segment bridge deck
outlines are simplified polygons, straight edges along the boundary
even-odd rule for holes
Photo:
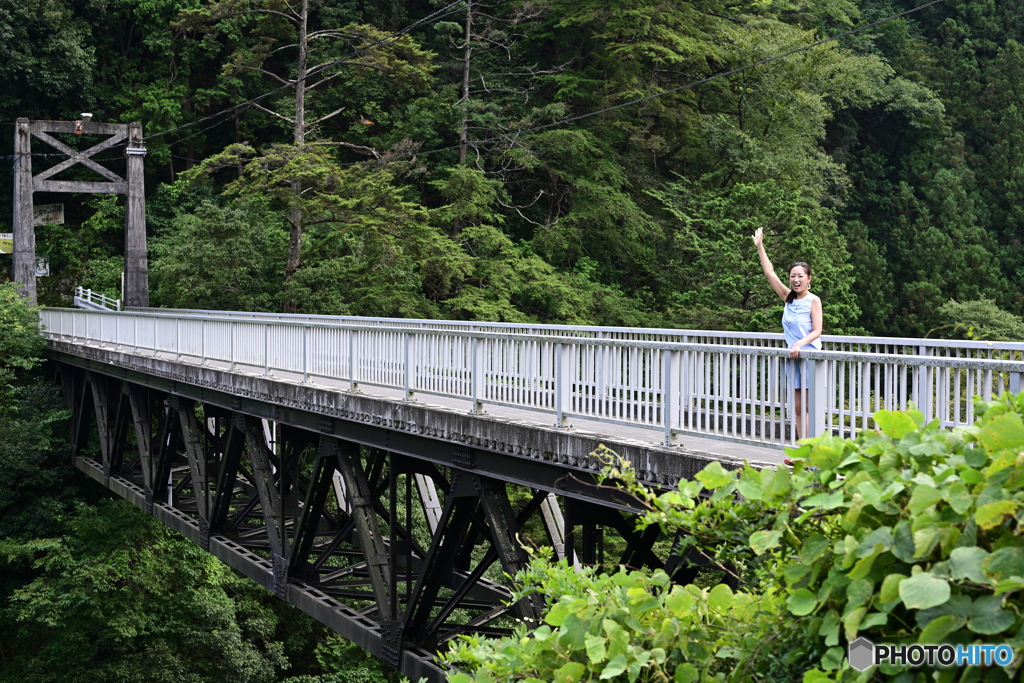
[[[278,371],[264,378],[262,368],[237,364],[233,372],[226,364],[212,361],[203,366],[194,359],[175,359],[173,354],[137,354],[85,343],[70,343],[50,340],[50,348],[65,358],[99,362],[92,366],[114,375],[114,367],[137,372],[152,386],[155,379],[171,380],[171,393],[186,391],[182,383],[198,387],[195,398],[216,401],[209,390],[217,391],[225,408],[245,397],[313,414],[329,415],[351,423],[372,424],[408,434],[429,435],[433,441],[471,445],[482,454],[498,452],[518,458],[574,466],[590,472],[600,468],[588,455],[603,443],[633,464],[640,479],[656,486],[674,485],[680,477],[690,478],[712,459],[739,466],[744,459],[765,466],[774,466],[784,458],[784,451],[741,443],[687,436],[685,446],[666,446],[656,440],[660,433],[651,429],[573,418],[569,428],[555,427],[551,414],[489,404],[484,413],[472,414],[470,401],[419,393],[412,402],[404,399],[401,391],[361,384],[359,392],[349,392],[345,381],[320,378],[303,385],[301,375]],[[519,482],[538,488],[550,488],[541,480]]]

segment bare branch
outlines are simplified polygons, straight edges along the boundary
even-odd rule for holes
[[[362,151],[362,152],[372,154],[376,159],[380,159],[381,155],[373,148],[345,142],[315,142],[308,144],[322,146],[342,146]]]
[[[294,125],[294,119],[284,116],[267,108],[262,106],[255,102],[250,102],[250,105],[264,112],[281,119]]]
[[[342,39],[345,38],[351,38],[355,36],[350,35],[336,29],[326,29],[312,32],[307,35],[307,40],[313,40],[319,38],[330,37]]]
[[[295,17],[301,21],[301,14],[295,10],[287,0],[282,0]]]
[[[290,84],[291,82],[286,80],[275,74],[261,67],[257,67],[244,64],[239,65],[242,69],[261,73],[275,80],[284,85]]]
[[[342,107],[306,125],[308,126],[312,126],[320,123],[340,113],[346,109],[346,107]]]
[[[307,80],[306,91],[312,90],[312,89],[335,78],[343,73],[343,71],[339,71],[329,76],[323,77],[319,80],[311,84]]]

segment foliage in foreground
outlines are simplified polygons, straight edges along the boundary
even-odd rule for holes
[[[317,623],[122,500],[113,500],[110,494],[73,468],[67,433],[68,414],[60,390],[42,377],[37,313],[8,285],[0,285],[0,369],[7,369],[0,400],[0,528],[0,683],[102,682],[270,683],[284,679],[294,683],[380,683],[397,678],[365,651],[328,632]]]
[[[650,508],[639,525],[658,524],[735,576],[740,586],[738,593],[721,584],[709,590],[670,585],[663,572],[648,576],[637,572],[600,576],[537,559],[518,578],[527,590],[549,594],[551,607],[541,628],[502,639],[462,638],[443,658],[466,673],[453,674],[452,683],[495,680],[728,681],[874,681],[1015,681],[1021,667],[1024,636],[1024,545],[1020,537],[1024,506],[1024,393],[977,404],[978,423],[948,432],[916,411],[876,413],[877,430],[861,432],[855,440],[826,437],[808,440],[792,453],[794,469],[727,471],[715,462],[677,490],[659,495],[637,483],[630,469],[615,464],[606,473],[633,491]],[[1017,655],[1009,667],[931,670],[885,665],[858,674],[846,662],[846,644],[861,635],[877,643],[1010,644]]]

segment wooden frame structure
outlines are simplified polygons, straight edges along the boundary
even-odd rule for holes
[[[125,194],[127,198],[125,226],[125,266],[124,301],[127,306],[148,307],[149,303],[143,160],[146,153],[141,124],[98,123],[89,121],[49,121],[18,118],[15,131],[14,236],[14,278],[26,298],[34,305],[36,301],[35,238],[33,222],[33,194],[39,192]],[[32,174],[32,149],[31,140],[33,136],[67,156],[66,160],[36,175]],[[127,173],[124,179],[93,160],[93,155],[126,141]],[[83,151],[77,151],[54,137],[50,133],[63,133],[112,136]],[[76,181],[51,179],[56,175],[76,164],[81,164],[103,176],[107,181]]]

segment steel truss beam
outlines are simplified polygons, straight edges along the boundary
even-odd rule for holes
[[[528,557],[519,542],[519,532],[532,517],[541,521],[554,540],[565,534],[565,555],[574,557],[574,527],[612,526],[628,541],[624,560],[636,565],[665,566],[653,553],[653,535],[636,533],[622,512],[624,499],[601,500],[605,492],[588,489],[580,476],[525,468],[527,475],[548,485],[530,487],[533,495],[516,511],[507,493],[509,482],[521,486],[524,479],[488,472],[455,468],[429,439],[402,438],[401,451],[392,450],[388,433],[324,418],[313,424],[279,409],[236,398],[228,408],[203,388],[158,387],[111,368],[119,377],[65,363],[61,368],[65,397],[71,407],[77,466],[120,495],[411,678],[445,679],[430,653],[458,634],[475,632],[493,635],[508,633],[515,620],[537,621],[542,615],[543,599],[535,595],[510,605],[510,588],[486,578],[496,561],[511,576],[526,566]],[[565,525],[553,523],[551,489],[562,491],[566,512]],[[129,420],[133,426],[138,455],[124,465]],[[99,460],[89,457],[85,445],[94,433],[100,446]],[[276,422],[277,441],[268,444],[264,420]],[[585,540],[581,560],[596,561]],[[469,615],[457,623],[450,620],[455,613]],[[576,483],[557,489],[557,479]],[[315,458],[304,455],[316,444]]]

